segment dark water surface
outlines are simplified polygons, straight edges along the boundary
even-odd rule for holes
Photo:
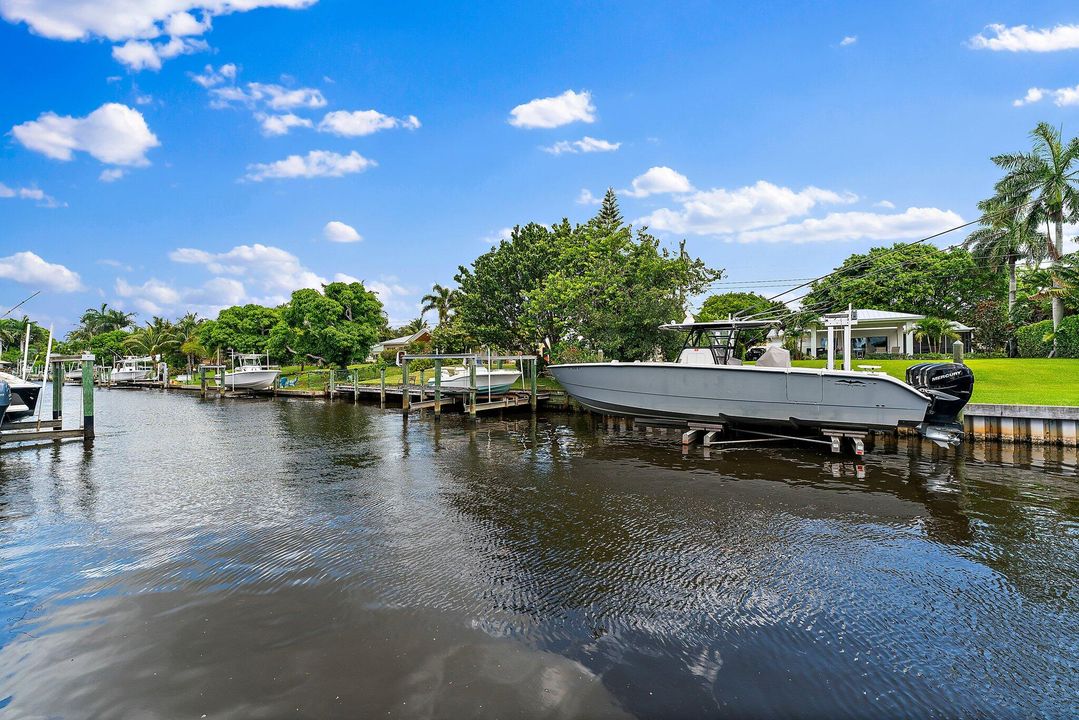
[[[586,416],[520,414],[470,425],[455,415],[436,422],[367,406],[313,401],[205,401],[176,393],[99,391],[99,439],[90,453],[77,444],[0,453],[0,715],[7,717],[206,718],[307,717],[1075,717],[1079,712],[1079,484],[1074,451],[970,447],[956,454],[904,442],[878,445],[864,462],[864,478],[852,462],[811,448],[770,446],[683,456],[671,437],[597,427]]]

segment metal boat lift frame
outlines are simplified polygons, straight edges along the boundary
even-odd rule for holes
[[[476,368],[478,362],[519,361],[527,365],[529,381],[529,404],[532,411],[536,411],[538,403],[537,383],[539,359],[537,355],[514,354],[506,355],[474,353],[445,354],[441,353],[427,354],[410,354],[402,352],[398,354],[398,363],[402,368],[402,383],[405,390],[402,394],[402,409],[407,412],[412,404],[408,387],[410,375],[408,365],[411,360],[432,360],[434,364],[434,400],[429,402],[422,400],[423,386],[422,381],[420,386],[421,398],[420,406],[432,408],[436,417],[440,416],[443,402],[441,387],[441,369],[443,360],[453,360],[472,361],[469,365],[470,372],[467,409],[470,417],[475,418],[478,410],[496,407],[510,407],[519,403],[510,404],[492,400],[488,388],[488,403],[477,405]],[[526,368],[522,367],[522,377]]]
[[[855,456],[864,456],[864,440],[870,431],[822,428],[820,437],[811,437],[746,429],[741,427],[735,427],[725,423],[708,423],[673,421],[660,418],[637,417],[633,419],[634,424],[663,427],[689,428],[682,433],[682,446],[685,448],[699,441],[702,446],[708,448],[719,447],[724,448],[769,442],[788,441],[803,442],[829,446],[832,453],[842,453],[843,440],[850,439]],[[725,435],[732,435],[736,433],[756,436],[750,439],[742,438],[718,439]]]

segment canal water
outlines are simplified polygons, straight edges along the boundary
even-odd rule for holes
[[[905,442],[878,443],[861,465],[813,448],[775,446],[682,455],[677,436],[598,425],[587,416],[510,414],[472,424],[454,415],[435,420],[346,402],[209,400],[176,393],[110,390],[98,392],[98,439],[90,452],[77,443],[0,454],[0,715],[13,718],[504,717],[1075,717],[1079,710],[1079,480],[1074,451],[970,447],[956,453]]]

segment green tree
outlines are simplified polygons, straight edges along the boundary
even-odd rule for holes
[[[366,290],[361,283],[330,283],[324,287],[324,292],[312,289],[303,289],[293,292],[290,301],[281,308],[280,318],[271,331],[269,341],[270,351],[279,356],[292,356],[304,363],[310,360],[339,367],[366,359],[372,346],[378,341],[380,329],[384,321],[382,306],[376,294]]]
[[[1033,230],[1020,213],[1013,208],[1001,205],[998,199],[979,202],[978,208],[983,211],[983,225],[968,236],[964,242],[964,247],[971,251],[976,259],[985,261],[994,272],[1006,268],[1008,281],[1008,296],[1007,307],[1009,313],[1014,309],[1017,296],[1017,263],[1022,260],[1036,265],[1043,258],[1047,242],[1046,236]]]
[[[958,335],[952,327],[951,321],[943,318],[931,317],[926,317],[915,324],[914,329],[915,338],[920,340],[924,339],[928,342],[931,352],[943,352],[943,344],[946,339],[958,339]]]
[[[135,354],[147,356],[164,356],[178,349],[179,344],[175,329],[166,321],[155,317],[153,321],[147,323],[144,327],[137,329],[128,335],[124,342],[124,347]]]
[[[988,299],[1003,298],[1006,293],[1004,277],[979,262],[965,249],[943,250],[927,244],[899,243],[889,248],[873,248],[868,253],[850,255],[833,274],[814,283],[811,291],[803,300],[803,307],[819,314],[844,310],[848,307],[897,311],[954,319],[966,317],[978,302]]]
[[[432,287],[432,291],[421,298],[422,305],[421,314],[431,311],[436,311],[438,316],[438,322],[440,326],[446,323],[455,306],[457,298],[457,291],[435,283]]]
[[[1032,232],[1043,226],[1046,230],[1046,254],[1055,264],[1063,258],[1064,223],[1079,220],[1079,181],[1076,177],[1079,166],[1079,138],[1064,141],[1060,130],[1042,121],[1032,132],[1033,147],[1030,152],[1004,154],[993,157],[992,161],[1007,172],[995,187],[1000,203],[1017,209]],[[1064,315],[1065,305],[1061,292],[1056,292],[1051,299],[1054,330],[1058,327]],[[1062,289],[1062,281],[1054,276],[1053,285],[1058,291]]]
[[[616,195],[612,187],[608,187],[595,220],[600,231],[609,234],[614,233],[623,226],[624,222],[619,207]]]
[[[713,295],[706,298],[696,316],[697,320],[702,322],[724,320],[731,316],[748,316],[761,314],[778,315],[787,313],[787,308],[783,303],[776,301],[770,301],[760,294],[751,292],[727,292]]]
[[[235,306],[222,310],[215,321],[207,321],[200,324],[196,334],[201,344],[211,352],[232,350],[243,353],[266,353],[270,332],[280,319],[278,309],[252,304],[240,306]]]
[[[132,334],[122,329],[115,329],[98,333],[89,342],[89,348],[94,354],[98,364],[110,364],[117,358],[122,357],[127,354],[127,340]]]

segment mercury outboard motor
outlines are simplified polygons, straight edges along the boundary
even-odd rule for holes
[[[12,392],[10,386],[7,382],[0,380],[0,423],[2,423],[6,412],[12,401]]]
[[[917,426],[919,434],[941,445],[958,445],[962,440],[963,428],[957,416],[970,399],[974,384],[974,375],[968,366],[957,363],[920,363],[907,368],[906,383],[929,396],[931,400],[923,422]]]

